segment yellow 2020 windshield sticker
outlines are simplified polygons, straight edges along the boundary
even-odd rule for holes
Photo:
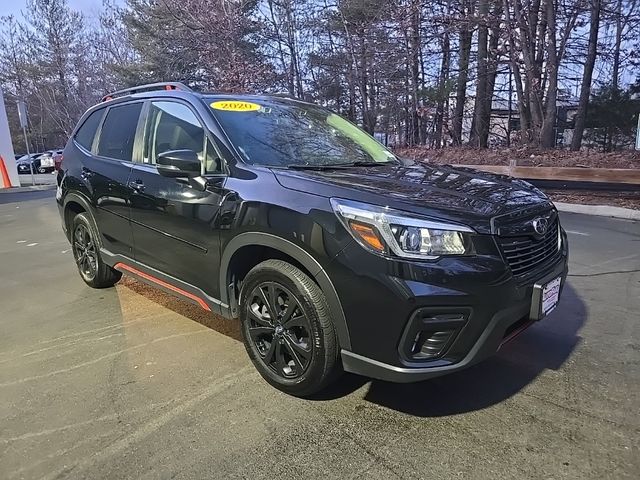
[[[223,100],[219,101],[213,102],[210,105],[213,109],[227,111],[242,112],[255,111],[259,110],[261,106],[255,103],[243,101],[227,100]]]

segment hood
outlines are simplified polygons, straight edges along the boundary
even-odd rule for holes
[[[457,221],[469,224],[485,223],[493,217],[524,208],[549,205],[550,201],[542,192],[527,182],[506,176],[486,173],[467,168],[413,163],[409,165],[397,165],[345,168],[321,171],[313,170],[273,170],[280,184],[286,188],[328,197],[346,198],[400,209],[424,215]]]

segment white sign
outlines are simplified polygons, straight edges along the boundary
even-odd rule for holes
[[[28,126],[27,112],[26,103],[22,100],[18,100],[17,103],[18,112],[20,124],[20,127],[23,129],[27,128]]]
[[[7,170],[11,184],[11,186],[20,186],[14,153],[5,106],[3,93],[0,88],[0,155],[3,159],[4,165]],[[0,188],[4,187],[1,177],[0,178]]]

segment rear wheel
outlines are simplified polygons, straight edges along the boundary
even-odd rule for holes
[[[276,260],[268,260],[254,267],[245,278],[240,296],[242,331],[247,352],[259,372],[270,384],[287,393],[298,396],[310,395],[322,389],[335,378],[339,370],[337,339],[323,292],[305,273],[287,262]]]
[[[72,225],[72,250],[80,275],[86,284],[94,288],[104,288],[113,286],[121,278],[122,274],[103,262],[100,256],[99,249],[98,236],[87,214],[83,212],[76,215],[73,220]]]

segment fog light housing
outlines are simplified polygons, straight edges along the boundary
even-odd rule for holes
[[[403,361],[409,363],[425,362],[437,359],[445,355],[454,340],[469,318],[470,310],[458,308],[454,309],[425,307],[416,311],[411,315],[401,339],[399,350],[400,355]]]
[[[455,332],[454,330],[434,331],[433,332],[422,330],[417,332],[414,342],[411,348],[411,359],[416,360],[421,360],[435,358],[439,357],[443,352],[444,348],[448,345]]]

